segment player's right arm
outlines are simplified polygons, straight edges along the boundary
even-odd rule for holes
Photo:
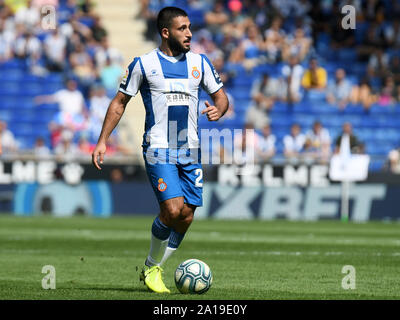
[[[94,165],[97,169],[101,170],[99,163],[102,164],[106,150],[106,143],[108,139],[112,132],[119,122],[131,97],[131,96],[121,92],[118,92],[111,102],[108,108],[103,124],[100,136],[99,137],[98,142],[92,154],[92,161]]]
[[[104,156],[106,152],[106,144],[107,140],[116,126],[119,122],[125,110],[127,104],[131,98],[136,95],[141,85],[143,78],[143,72],[141,66],[140,58],[135,58],[131,64],[128,67],[120,85],[119,91],[111,102],[106,114],[98,142],[92,154],[92,160],[93,164],[97,169],[101,170],[100,164],[102,164],[104,160]]]

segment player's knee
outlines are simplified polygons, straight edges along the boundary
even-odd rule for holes
[[[164,211],[164,218],[169,222],[167,223],[171,223],[174,221],[178,220],[181,214],[181,213],[183,206],[181,206],[178,204],[171,204],[166,207]]]

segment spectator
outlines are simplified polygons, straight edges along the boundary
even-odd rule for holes
[[[15,40],[15,32],[14,30],[10,30],[6,28],[6,22],[0,18],[0,63],[4,61],[10,60],[13,56],[13,43]]]
[[[110,94],[111,95],[115,95],[121,80],[121,75],[122,75],[124,71],[122,67],[118,64],[114,62],[114,64],[110,58],[106,59],[106,64],[103,68],[100,73],[100,78],[103,85]]]
[[[387,157],[388,163],[386,164],[390,167],[387,168],[393,173],[398,174],[400,173],[400,148],[395,148],[390,151]]]
[[[297,28],[294,33],[294,35],[288,35],[285,39],[282,49],[282,59],[287,62],[293,55],[297,56],[299,61],[303,61],[307,56],[310,50],[312,42],[311,38],[307,37],[303,29],[301,28]]]
[[[365,78],[361,80],[359,85],[353,86],[351,93],[351,96],[350,101],[354,104],[361,104],[366,112],[370,109],[371,105],[377,101],[377,97],[375,93],[373,92],[369,82],[366,78]]]
[[[256,25],[251,25],[247,30],[247,37],[241,41],[239,45],[232,53],[229,60],[235,63],[242,63],[245,68],[249,70],[255,67],[259,62],[260,49],[262,46],[263,39]]]
[[[89,136],[92,141],[98,138],[100,134],[102,126],[106,113],[111,101],[111,99],[107,97],[106,92],[104,88],[100,86],[95,86],[92,90],[92,95],[89,102],[90,109],[89,122],[90,122],[89,127]]]
[[[216,1],[215,3],[212,11],[206,13],[204,17],[205,21],[207,25],[207,29],[214,35],[216,35],[221,32],[222,27],[229,22],[229,16],[225,11],[224,6],[222,1]]]
[[[99,15],[94,15],[93,24],[90,29],[91,29],[92,35],[96,42],[101,42],[103,38],[107,36],[107,32],[103,26]]]
[[[272,63],[277,62],[280,57],[282,48],[286,35],[283,29],[281,28],[282,24],[282,19],[279,17],[275,17],[272,22],[270,27],[266,30],[264,35],[265,37],[265,41],[263,45],[263,50],[266,55],[267,62]]]
[[[389,58],[388,54],[383,51],[384,50],[379,48],[374,51],[374,52],[370,57],[368,62],[367,73],[370,78],[375,77],[377,77],[382,78],[383,77],[387,74],[389,65]]]
[[[382,87],[380,95],[378,99],[378,104],[382,106],[384,106],[393,105],[396,101],[397,95],[397,91],[395,85],[394,80],[392,76],[388,76],[385,80],[384,86]]]
[[[327,91],[327,96],[326,96],[328,103],[333,104],[338,104],[339,109],[343,110],[346,107],[350,100],[351,93],[352,87],[350,83],[346,78],[346,74],[344,69],[340,68],[335,71],[335,80],[329,83]]]
[[[315,121],[311,130],[307,132],[306,137],[305,147],[305,151],[309,157],[314,160],[323,163],[327,163],[329,159],[331,151],[330,145],[331,141],[330,135],[328,130],[322,126],[321,122]]]
[[[23,24],[26,28],[28,30],[34,31],[39,24],[40,20],[40,15],[39,8],[33,5],[31,0],[27,0],[26,5],[26,7],[23,7],[18,10],[15,15],[15,22],[18,24]]]
[[[270,77],[267,73],[264,73],[261,80],[254,83],[251,93],[252,98],[253,102],[247,112],[246,117],[246,122],[253,124],[256,129],[260,129],[269,123],[268,111],[272,109],[274,102],[278,99],[279,95],[279,81],[275,79]]]
[[[60,112],[64,112],[71,115],[82,114],[87,114],[84,97],[81,92],[77,88],[77,81],[70,79],[66,83],[66,88],[58,91],[51,95],[39,96],[34,99],[37,104],[48,103],[58,103]]]
[[[96,74],[94,66],[92,59],[88,53],[86,52],[85,47],[82,43],[78,43],[75,48],[75,51],[71,52],[69,60],[74,76],[78,77],[80,85],[83,87],[85,97],[89,89],[88,89],[94,82],[96,78]]]
[[[15,56],[21,59],[28,59],[30,58],[38,60],[40,58],[42,51],[42,47],[39,39],[35,35],[32,30],[26,29],[26,30],[22,27],[18,27],[19,33],[16,39],[14,45],[14,50]]]
[[[271,131],[270,125],[266,124],[262,129],[262,135],[259,137],[257,146],[256,155],[257,162],[265,162],[267,161],[274,156],[276,151],[275,147],[276,139],[275,135],[272,134]]]
[[[47,35],[44,41],[44,50],[46,58],[46,66],[49,71],[59,71],[57,72],[63,71],[65,67],[66,53],[66,46],[67,42],[65,38],[61,33],[59,28],[54,29],[49,35]]]
[[[302,97],[301,87],[301,83],[302,77],[304,70],[302,66],[298,62],[298,57],[292,54],[289,58],[288,64],[283,66],[282,71],[284,78],[285,85],[284,88],[284,93],[283,100],[291,104],[300,101]]]
[[[364,146],[359,140],[353,133],[352,125],[348,122],[345,122],[342,127],[342,133],[336,138],[335,145],[335,154],[342,153],[346,154],[355,153],[363,153],[364,151]]]
[[[58,159],[61,160],[67,161],[75,159],[79,154],[79,150],[77,146],[73,142],[73,132],[72,132],[68,130],[63,130],[61,136],[61,140],[59,144],[55,148],[54,152]]]
[[[2,154],[13,153],[15,153],[19,148],[19,144],[14,135],[8,128],[7,130],[7,123],[4,121],[0,121],[0,136],[1,144],[0,142]]]
[[[49,157],[51,155],[51,151],[50,150],[46,145],[44,140],[42,137],[38,137],[35,142],[33,150],[34,156],[41,158]]]
[[[284,148],[284,154],[287,159],[289,159],[298,160],[304,150],[304,147],[306,139],[305,135],[301,133],[301,128],[299,124],[296,123],[292,125],[290,130],[290,134],[286,135],[283,140]]]
[[[327,82],[327,74],[326,70],[318,65],[318,61],[316,58],[312,58],[309,63],[309,69],[306,70],[303,76],[302,81],[302,86],[307,90],[314,89],[319,90],[323,90],[326,88]]]
[[[109,42],[107,37],[103,37],[100,43],[96,48],[94,55],[95,62],[98,74],[99,73],[100,73],[102,69],[106,66],[107,62],[107,59],[110,59],[112,64],[116,64],[121,65],[122,61],[123,63],[123,58],[121,53],[120,53],[118,49],[109,46]]]

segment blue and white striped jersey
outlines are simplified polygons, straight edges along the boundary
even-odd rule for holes
[[[118,90],[130,96],[135,96],[140,91],[146,111],[145,130],[143,141],[143,146],[153,148],[166,148],[175,147],[200,148],[198,132],[199,96],[202,87],[209,95],[217,92],[223,85],[218,74],[206,56],[202,54],[195,54],[191,52],[174,57],[168,56],[157,48],[147,54],[135,58],[128,68]]]

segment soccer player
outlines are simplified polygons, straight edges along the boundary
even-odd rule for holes
[[[185,11],[176,7],[165,7],[159,13],[157,19],[157,27],[161,37],[161,46],[142,56],[135,58],[126,71],[126,75],[121,82],[119,91],[111,102],[106,114],[99,139],[92,156],[93,163],[100,171],[106,151],[106,141],[122,116],[128,101],[140,91],[146,111],[145,128],[142,145],[146,171],[160,206],[160,212],[152,224],[150,251],[143,267],[140,278],[150,290],[160,293],[169,293],[162,279],[162,266],[179,246],[192,222],[196,208],[202,205],[202,179],[203,175],[199,151],[200,145],[197,126],[199,114],[199,98],[200,88],[204,89],[211,97],[213,105],[205,102],[206,107],[201,113],[207,115],[209,121],[217,121],[228,110],[228,100],[219,76],[206,56],[190,52],[192,34],[190,21]]]

